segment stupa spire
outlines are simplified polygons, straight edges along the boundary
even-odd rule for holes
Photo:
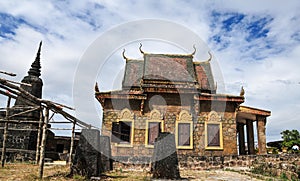
[[[30,70],[29,69],[28,74],[32,76],[37,76],[38,78],[41,74],[41,69],[40,71],[41,67],[40,60],[40,55],[42,43],[42,40],[39,45],[39,47],[35,60],[32,64]]]

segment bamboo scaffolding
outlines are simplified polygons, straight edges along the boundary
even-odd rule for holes
[[[14,106],[8,109],[12,110],[23,110],[24,108],[24,106]],[[36,108],[40,108],[40,106],[25,106],[25,108],[30,109]],[[0,107],[0,110],[6,110],[7,108],[6,107],[2,107],[1,109]]]
[[[48,123],[59,124],[57,123],[66,124],[68,123],[69,124],[73,122],[67,121],[51,121]]]
[[[75,131],[76,122],[74,122],[72,127],[71,140],[70,149],[68,162],[71,166],[72,161],[72,157],[74,146]]]
[[[25,128],[27,129],[17,128],[8,128],[8,131],[38,131],[38,129],[31,129]],[[0,131],[2,129],[5,129],[5,127],[0,127]]]
[[[8,125],[8,123],[39,123],[39,129],[8,129],[7,126],[2,129],[6,129],[6,135],[8,130],[33,130],[38,131],[38,135],[36,148],[36,163],[39,163],[39,178],[43,177],[44,162],[45,156],[47,132],[48,129],[47,126],[55,113],[60,114],[70,122],[57,122],[53,121],[52,123],[73,123],[72,129],[60,128],[50,128],[56,130],[72,130],[72,134],[71,141],[69,163],[73,162],[72,161],[72,155],[74,148],[75,130],[82,130],[80,129],[75,129],[76,125],[82,128],[86,128],[90,129],[93,128],[100,129],[82,121],[62,109],[66,108],[70,110],[74,110],[74,108],[58,103],[47,100],[40,99],[34,96],[25,90],[21,87],[14,85],[15,84],[28,86],[32,86],[26,84],[15,82],[0,78],[0,94],[7,96],[10,100],[12,98],[17,100],[18,96],[23,98],[22,101],[27,104],[26,108],[32,108],[32,109],[19,113],[9,116],[9,103],[6,109],[6,114],[5,125]],[[15,120],[11,120],[10,118],[34,111],[40,110],[41,112],[39,121]],[[2,151],[3,156],[1,157],[3,162],[5,160],[5,152],[6,150]],[[24,107],[14,107],[11,109],[24,109]],[[50,119],[49,117],[49,113],[50,109],[53,113]],[[43,117],[43,109],[45,109],[45,117]],[[5,146],[2,148],[6,148]]]
[[[9,80],[7,80],[8,82],[20,85],[24,85],[30,87],[33,85],[21,82],[17,82]]]
[[[45,110],[45,114],[43,128],[41,144],[40,156],[39,165],[39,178],[42,179],[43,175],[44,162],[45,154],[45,150],[47,134],[47,127],[49,120],[49,109],[46,108]]]
[[[36,108],[35,108],[28,110],[15,114],[12,115],[8,117],[8,119],[7,118],[3,119],[0,119],[0,121],[2,121],[6,119],[7,120],[11,118],[17,116],[28,113],[35,111],[41,108],[38,107]]]
[[[39,121],[35,121],[21,120],[10,120],[6,121],[8,120],[4,120],[0,122],[16,123],[39,123]]]
[[[6,145],[8,130],[8,122],[5,122],[5,124],[3,136],[2,150],[1,163],[2,168],[4,167],[6,158]],[[10,119],[9,118],[9,106],[10,108],[11,97],[8,97],[7,104],[6,116],[6,120]]]
[[[24,98],[23,102],[29,105],[33,106],[37,106],[39,104],[35,102],[34,102],[26,97],[27,96],[21,96],[23,95],[19,93],[21,92],[13,91],[15,90],[11,89],[8,87],[1,85],[2,82],[0,80],[0,88],[2,88],[9,92],[10,93],[3,94],[5,95],[9,97],[12,97],[12,94],[15,94],[13,95],[15,100],[16,98],[17,100],[17,96],[20,96]],[[1,95],[3,91],[4,92],[5,91],[0,90],[1,92],[0,91]]]
[[[40,139],[41,135],[41,127],[43,123],[43,111],[41,108],[40,113],[39,125],[38,130],[37,140],[36,151],[36,157],[35,161],[36,159],[36,164],[39,163],[40,154],[40,150],[41,138]]]
[[[4,95],[8,97],[10,97],[14,99],[17,99],[17,96],[10,94],[10,92],[6,91],[8,92],[6,92],[2,90],[0,90],[0,94]]]
[[[11,76],[16,76],[16,74],[4,71],[0,71],[0,73],[5,74]]]
[[[50,130],[74,130],[72,128],[47,128]],[[75,130],[83,130],[78,128],[76,129]]]

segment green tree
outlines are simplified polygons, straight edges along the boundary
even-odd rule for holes
[[[300,135],[298,131],[296,130],[291,130],[293,131],[287,130],[285,130],[280,133],[282,136],[283,141],[282,145],[287,148],[290,149],[292,148],[292,146],[296,145],[300,146]]]

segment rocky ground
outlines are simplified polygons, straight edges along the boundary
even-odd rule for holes
[[[180,170],[182,180],[188,180],[195,181],[193,180],[214,181],[247,181],[251,180],[256,181],[260,179],[244,174],[240,173],[236,171],[232,171],[226,170],[216,170],[204,171],[184,170]],[[38,166],[33,164],[17,163],[19,164],[7,164],[4,168],[0,168],[0,181],[30,180],[38,180]],[[101,180],[123,180],[127,181],[138,180],[150,180],[151,176],[149,172],[140,170],[139,171],[133,170],[115,170],[110,172],[105,173],[101,178]],[[58,180],[62,181],[79,180],[85,180],[83,177],[76,175],[72,177],[67,177],[69,171],[69,167],[65,165],[46,165],[45,167],[44,176],[43,180]],[[270,180],[275,180],[273,179],[267,179]]]

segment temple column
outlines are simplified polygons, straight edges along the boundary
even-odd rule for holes
[[[237,123],[238,138],[239,144],[239,153],[240,155],[244,155],[246,154],[245,147],[245,139],[244,128],[244,124],[242,123]]]
[[[247,135],[247,139],[248,153],[250,155],[255,154],[254,145],[254,139],[253,124],[252,120],[246,120]]]
[[[266,136],[265,132],[266,118],[264,117],[257,116],[257,128],[258,144],[258,154],[267,154],[266,145]]]

